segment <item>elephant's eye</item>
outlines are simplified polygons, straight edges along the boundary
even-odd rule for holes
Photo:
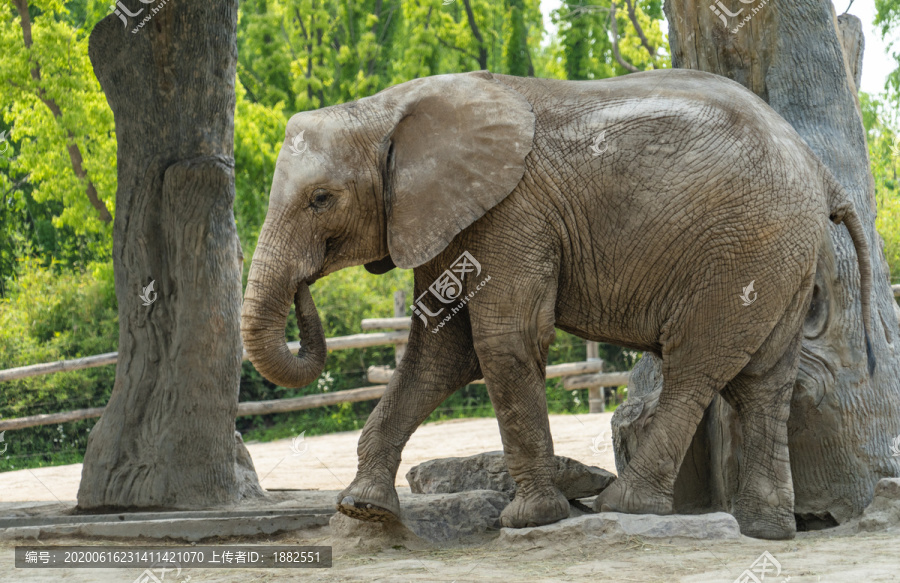
[[[320,210],[324,208],[331,200],[333,195],[325,190],[320,190],[315,192],[311,200],[310,206],[315,209]]]

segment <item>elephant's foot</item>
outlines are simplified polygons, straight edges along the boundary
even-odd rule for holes
[[[500,516],[501,527],[518,528],[540,526],[553,523],[569,517],[569,503],[563,494],[554,486],[549,487],[540,489],[536,488],[528,489],[521,487],[517,490],[514,500],[503,510]]]
[[[778,505],[777,500],[767,500],[761,497],[740,495],[734,500],[732,512],[738,523],[742,534],[753,538],[773,540],[782,540],[793,539],[796,534],[796,521],[791,505]]]
[[[338,495],[336,508],[340,512],[354,519],[372,522],[386,522],[399,520],[400,514],[399,498],[392,482],[385,483],[376,479],[357,476],[348,488]]]
[[[665,515],[673,513],[673,496],[659,493],[629,485],[619,478],[597,496],[594,503],[594,510],[598,512],[617,512],[633,514],[652,514]]]

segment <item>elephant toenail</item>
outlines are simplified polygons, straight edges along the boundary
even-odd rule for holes
[[[346,496],[341,500],[341,504],[343,505],[352,506],[354,505],[354,499],[350,496]]]

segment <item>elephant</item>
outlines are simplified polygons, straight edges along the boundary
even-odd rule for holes
[[[500,517],[502,527],[543,526],[568,517],[569,505],[554,483],[554,453],[544,387],[548,350],[558,328],[586,339],[652,352],[663,360],[664,387],[648,434],[616,481],[595,500],[596,511],[671,514],[675,478],[701,417],[715,395],[721,393],[739,414],[744,437],[740,485],[731,507],[743,533],[758,538],[789,539],[796,533],[786,424],[800,346],[801,324],[811,299],[817,256],[830,224],[846,226],[857,251],[866,343],[871,336],[871,272],[867,242],[859,219],[844,190],[794,130],[761,99],[734,81],[693,70],[660,70],[595,81],[559,81],[476,72],[425,77],[396,85],[369,97],[291,116],[275,168],[268,209],[250,268],[242,311],[242,336],[251,361],[264,376],[283,387],[303,387],[322,373],[326,352],[323,331],[310,290],[315,281],[344,267],[362,265],[375,274],[397,267],[414,270],[415,299],[407,351],[359,436],[357,477],[336,499],[337,510],[358,520],[385,521],[400,518],[400,505],[394,483],[404,444],[441,401],[466,384],[483,377],[498,421],[507,466],[519,489]],[[285,322],[294,302],[303,346],[295,358],[285,344]]]

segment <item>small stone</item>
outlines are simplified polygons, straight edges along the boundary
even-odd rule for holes
[[[883,478],[876,485],[872,502],[865,510],[859,522],[859,531],[895,530],[900,526],[900,478]]]

